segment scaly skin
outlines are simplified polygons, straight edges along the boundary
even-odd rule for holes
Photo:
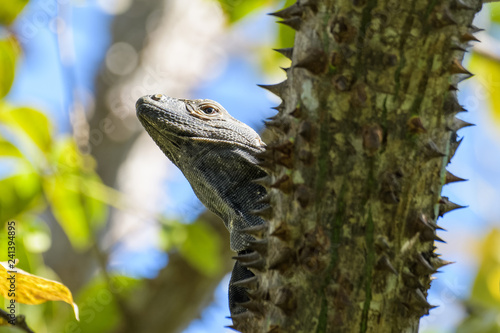
[[[191,100],[171,98],[160,94],[141,97],[136,104],[138,118],[149,134],[164,153],[183,173],[190,183],[197,196],[206,207],[222,218],[230,233],[231,249],[241,254],[248,253],[249,244],[254,238],[240,230],[265,223],[263,219],[251,213],[265,208],[266,204],[259,201],[266,195],[266,189],[253,181],[267,175],[257,164],[256,155],[265,150],[265,145],[255,131],[245,124],[235,119],[217,102],[210,100]],[[234,282],[253,276],[251,272],[236,262],[229,288],[230,310],[233,315],[245,310],[237,304],[248,300],[243,288],[232,286]]]

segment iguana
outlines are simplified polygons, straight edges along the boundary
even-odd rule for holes
[[[230,233],[230,247],[238,254],[229,285],[229,306],[232,317],[247,310],[240,304],[250,301],[244,288],[236,283],[254,276],[245,266],[245,262],[259,261],[259,255],[249,246],[256,241],[247,231],[264,223],[263,219],[254,213],[264,210],[269,206],[263,199],[266,195],[266,189],[254,181],[267,175],[258,165],[257,155],[265,150],[265,145],[258,134],[247,125],[235,119],[217,102],[206,99],[189,100],[172,98],[161,94],[142,96],[136,103],[137,116],[148,133],[164,153],[183,173],[191,185],[196,195],[205,206],[221,218]]]

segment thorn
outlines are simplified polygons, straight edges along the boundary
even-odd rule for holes
[[[267,220],[267,219],[271,219],[273,216],[273,210],[271,206],[268,206],[263,208],[250,211],[250,213],[261,217]]]
[[[257,276],[252,276],[252,277],[237,281],[233,282],[233,286],[245,288],[250,289],[257,289],[259,280],[258,280]]]
[[[265,267],[265,260],[262,258],[249,262],[240,262],[241,265],[247,268],[252,269],[252,268],[258,270],[258,271],[262,271]]]
[[[241,263],[241,264],[256,261],[254,260],[262,259],[261,255],[257,252],[253,251],[251,252],[246,253],[242,254],[238,254],[237,256],[232,257],[232,259],[234,259]]]
[[[445,241],[438,236],[436,234],[434,237],[434,240],[439,242],[447,244],[446,243],[446,241]]]
[[[454,262],[448,261],[438,258],[433,258],[435,259],[431,259],[431,262],[435,268],[436,269],[438,269],[445,266],[456,263]]]
[[[277,84],[271,85],[257,85],[260,87],[265,89],[278,96],[279,98],[282,95],[285,88],[287,84],[287,82],[286,80],[282,82]]]
[[[307,142],[311,143],[315,137],[316,132],[312,123],[308,121],[304,121],[300,124],[299,131],[299,135]]]
[[[463,67],[460,60],[456,59],[454,59],[450,67],[450,70],[451,74],[464,74],[469,75],[469,77],[473,75],[473,74]]]
[[[269,227],[267,222],[253,226],[248,227],[240,230],[241,233],[244,233],[248,235],[253,236],[257,238],[262,239],[265,234],[268,230]]]
[[[466,4],[461,0],[455,0],[454,3],[451,4],[457,9],[473,10],[474,9],[473,7]]]
[[[274,230],[270,235],[275,237],[283,241],[284,241],[288,240],[289,236],[288,227],[285,222],[282,222],[279,226],[274,229]]]
[[[286,175],[285,175],[279,179],[273,184],[271,184],[271,188],[276,188],[280,190],[284,193],[287,194],[291,193],[293,186],[292,180],[291,180],[290,176]]]
[[[269,333],[280,333],[282,332],[280,326],[278,325],[270,325],[270,329],[266,332]]]
[[[248,249],[249,249],[258,253],[262,256],[264,256],[267,254],[268,246],[268,240],[266,239],[263,239],[259,240],[250,240],[249,243]]]
[[[448,8],[445,8],[442,12],[442,24],[447,25],[458,25],[457,21],[455,19]]]
[[[237,329],[236,329],[234,325],[227,325],[223,327],[228,328],[238,332],[241,332]]]
[[[480,40],[475,37],[472,33],[468,32],[467,32],[460,36],[461,43],[462,42],[469,42],[473,41],[476,42],[480,42]]]
[[[235,304],[239,306],[243,307],[254,313],[256,313],[261,314],[262,308],[262,304],[259,302],[252,300],[248,300],[250,301],[242,302],[236,302]]]
[[[409,271],[410,270],[405,269],[402,273],[402,277],[403,283],[407,286],[411,288],[423,288],[423,286],[421,282],[419,281],[418,277]]]
[[[311,200],[311,192],[308,187],[302,184],[297,187],[297,188],[295,192],[296,198],[302,208],[306,208],[309,204]]]
[[[398,274],[398,272],[394,267],[387,256],[385,255],[378,260],[377,267],[382,268],[390,272],[391,272],[397,276]]]
[[[453,120],[452,124],[449,126],[447,126],[447,129],[455,132],[465,127],[474,126],[476,125],[455,117]]]
[[[283,133],[287,133],[290,129],[290,125],[291,125],[289,120],[285,118],[280,118],[282,119],[277,119],[269,121],[264,122],[267,128],[271,129],[275,129],[278,130]]]
[[[378,248],[380,252],[384,252],[390,250],[390,245],[386,237],[382,236],[378,236],[380,237],[377,237],[375,244]]]
[[[283,24],[288,26],[297,31],[300,30],[301,24],[302,26],[302,18],[300,17],[291,17],[293,18],[286,19],[282,21],[278,21],[277,23]]]
[[[266,175],[266,176],[259,178],[253,180],[254,183],[261,185],[264,187],[269,188],[272,182],[272,178],[270,175]]]
[[[282,250],[275,254],[275,256],[269,259],[269,270],[279,270],[286,267],[292,263],[294,257],[294,253],[293,252],[290,248],[286,247],[282,249]]]
[[[437,28],[442,28],[446,26],[453,25],[457,25],[457,22],[452,15],[449,9],[448,8],[444,8],[440,13],[436,13],[435,20],[434,18],[433,25]]]
[[[255,318],[254,314],[248,311],[246,311],[239,313],[235,314],[231,314],[231,316],[229,317],[233,322],[233,323],[237,322],[244,323],[242,322],[247,322],[251,320],[254,320]]]
[[[462,137],[459,141],[453,142],[451,143],[450,148],[450,153],[449,157],[448,162],[449,163],[455,154],[456,151],[460,145],[463,139]]]
[[[274,142],[270,144],[269,144],[267,149],[272,150],[278,151],[286,155],[290,155],[294,146],[293,142],[289,141],[290,140],[286,140],[282,142]]]
[[[448,90],[451,91],[458,91],[458,88],[456,84],[449,84]]]
[[[297,302],[292,291],[288,288],[284,287],[282,287],[277,290],[276,294],[276,298],[274,304],[281,309],[287,314],[289,314],[294,310],[295,310],[297,306]]]
[[[263,170],[268,173],[271,173],[275,171],[276,165],[276,164],[271,161],[267,160],[261,160],[256,163],[256,164]]]
[[[318,10],[318,0],[301,0],[300,3],[301,6],[306,6],[310,7],[312,11],[317,12]]]
[[[449,93],[445,100],[443,104],[443,109],[445,114],[451,114],[461,112],[466,110],[458,103],[458,101],[456,95],[456,93]]]
[[[440,230],[447,231],[447,230],[439,226],[433,221],[429,221],[427,222],[433,229],[438,230]]]
[[[457,204],[450,201],[449,201],[448,197],[441,197],[441,199],[439,201],[440,206],[439,209],[439,217],[441,217],[445,214],[456,209],[466,208],[465,207],[467,206],[462,206]]]
[[[419,213],[416,219],[412,219],[413,224],[413,228],[409,229],[410,230],[414,233],[419,232],[420,234],[420,239],[423,241],[434,241],[435,237],[435,228],[432,227],[428,222],[428,220],[425,214],[421,213]]]
[[[447,184],[455,182],[466,181],[466,179],[461,178],[454,175],[451,172],[447,171],[446,173],[445,180],[445,184]]]
[[[431,306],[427,301],[426,297],[421,290],[417,288],[416,290],[415,288],[415,293],[413,294],[414,298],[413,298],[419,306],[423,306],[427,311]]]
[[[297,3],[294,4],[284,9],[271,13],[267,14],[269,15],[277,17],[284,19],[286,19],[290,18],[294,16],[300,16],[302,13],[302,9]]]
[[[276,162],[277,164],[282,166],[288,169],[292,169],[293,167],[293,161],[291,157],[292,156],[283,156],[279,158],[278,158]]]
[[[431,140],[429,140],[425,146],[426,149],[425,154],[429,159],[436,158],[440,158],[445,156],[445,154],[441,152],[435,143]]]
[[[317,75],[326,72],[328,68],[328,58],[326,54],[323,50],[319,49],[313,49],[308,51],[308,55],[303,59],[297,62],[294,67],[299,68],[304,68],[312,73]]]
[[[287,58],[291,60],[292,60],[293,51],[293,47],[291,48],[273,49],[275,51],[281,54]]]
[[[425,127],[424,127],[422,123],[421,118],[417,116],[414,116],[410,118],[407,124],[410,132],[414,134],[419,134],[428,132],[427,131]]]
[[[417,257],[417,263],[424,269],[424,273],[430,274],[435,272],[435,270],[434,268],[420,252],[416,257]]]
[[[472,33],[477,33],[485,30],[486,29],[479,28],[471,24],[469,27],[470,28]]]
[[[266,193],[266,194],[256,201],[256,203],[261,204],[270,205],[271,203],[271,195],[270,193]],[[266,228],[267,230],[267,225]]]
[[[285,105],[283,101],[279,104],[279,105],[275,107],[271,107],[271,108],[277,110],[280,114],[285,109]],[[273,119],[271,120],[277,119],[278,114],[274,116],[269,118],[269,119]]]
[[[457,40],[452,40],[451,45],[451,50],[465,52],[467,51],[465,47]]]

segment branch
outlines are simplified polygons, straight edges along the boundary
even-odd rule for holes
[[[15,323],[13,326],[17,327],[22,330],[28,333],[35,333],[28,326],[24,315],[19,315],[15,317]],[[0,309],[0,317],[4,319],[8,322],[10,323],[12,320],[10,314],[2,309]]]

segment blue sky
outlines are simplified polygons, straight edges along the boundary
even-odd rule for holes
[[[477,86],[471,79],[461,85],[460,100],[470,112],[459,115],[463,119],[479,126],[461,130],[459,134],[464,140],[448,168],[451,172],[470,181],[445,186],[442,193],[451,200],[469,207],[446,215],[437,222],[449,231],[440,234],[449,244],[437,244],[444,259],[458,262],[442,269],[443,273],[433,282],[429,297],[430,303],[440,305],[422,320],[421,328],[436,328],[441,332],[449,331],[463,315],[463,310],[457,304],[457,300],[468,295],[477,267],[473,256],[466,257],[467,246],[473,248],[493,225],[498,227],[500,219],[499,197],[500,180],[498,176],[500,151],[498,139],[495,135],[498,125],[491,121],[487,100],[478,97]],[[24,55],[18,67],[18,74],[8,100],[17,105],[30,105],[45,110],[56,123],[61,133],[70,131],[68,110],[72,99],[72,92],[65,88],[72,79],[83,90],[94,91],[94,76],[111,41],[108,33],[112,17],[100,10],[95,1],[89,0],[72,8],[70,18],[75,48],[74,62],[62,65],[57,46],[54,24],[57,13],[53,5],[54,1],[32,0],[20,19],[16,23],[15,30],[20,34]],[[220,76],[193,89],[192,96],[218,100],[237,118],[259,130],[264,119],[274,114],[270,107],[276,105],[256,83],[269,83],[256,62],[240,55],[232,55]],[[194,322],[185,332],[221,332],[221,326],[231,324],[223,317],[227,315],[227,276],[216,291],[214,304],[205,311],[201,319]],[[173,184],[165,183],[165,191],[178,194],[169,196],[180,200],[165,209],[174,216],[179,213],[173,208],[199,204],[186,181],[182,179]],[[246,38],[265,34],[273,20],[260,15],[239,28]],[[165,262],[160,257],[148,255],[151,267]],[[186,219],[194,219],[196,213]],[[247,32],[257,27],[258,31]],[[74,68],[75,77],[70,74]]]

